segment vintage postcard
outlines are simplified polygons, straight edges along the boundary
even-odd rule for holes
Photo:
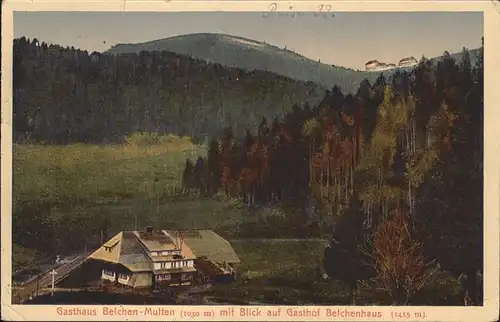
[[[277,1],[75,1],[34,1],[4,1],[2,9],[2,111],[1,316],[6,321],[66,320],[217,321],[493,321],[499,318],[499,141],[500,5],[491,1],[349,1]]]

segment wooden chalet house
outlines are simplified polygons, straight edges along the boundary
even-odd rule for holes
[[[162,230],[155,230],[151,227],[147,227],[144,231],[125,231],[117,234],[88,257],[101,264],[101,280],[137,288],[151,288],[156,289],[166,287],[194,285],[199,281],[225,281],[234,279],[234,265],[240,262],[238,257],[229,243],[211,230],[190,230],[184,231]]]

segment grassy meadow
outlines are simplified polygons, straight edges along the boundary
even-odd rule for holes
[[[159,144],[130,144],[103,146],[79,144],[60,146],[26,145],[14,145],[13,150],[14,184],[15,200],[21,202],[35,198],[46,200],[62,202],[100,202],[130,199],[150,199],[156,196],[156,189],[164,191],[170,187],[180,187],[182,171],[187,157],[195,158],[205,153],[205,148],[192,144],[189,138],[180,138],[173,136],[169,136]]]
[[[38,145],[13,145],[13,204],[14,266],[29,264],[36,253],[39,257],[59,251],[72,252],[78,245],[100,238],[100,225],[106,217],[110,223],[110,233],[134,227],[137,219],[137,225],[166,223],[167,217],[164,212],[171,209],[164,199],[170,192],[177,191],[181,184],[181,177],[186,158],[194,158],[205,153],[206,148],[191,143],[190,139],[168,136],[162,138],[153,144],[136,135],[134,140],[122,145],[101,146],[80,144],[60,146]],[[31,249],[45,241],[43,237],[27,236],[26,230],[32,229],[54,231],[56,240],[41,249]],[[191,213],[189,205],[183,204],[179,212]],[[67,231],[71,241],[63,234],[59,234],[63,230]],[[176,220],[185,219],[177,214]]]
[[[286,236],[286,231],[281,226],[282,211],[269,208],[247,209],[237,200],[228,200],[224,198],[200,198],[180,194],[183,169],[187,158],[193,159],[206,155],[206,146],[193,144],[189,138],[170,135],[162,137],[137,134],[127,138],[126,144],[105,146],[78,144],[61,146],[17,144],[13,148],[13,203],[14,269],[35,262],[59,252],[66,253],[81,251],[87,246],[91,248],[100,244],[100,232],[105,219],[110,222],[108,238],[119,231],[153,225],[157,227],[213,229],[228,239],[242,237],[253,237],[267,233],[269,238],[277,229]]]
[[[302,305],[328,303],[344,304],[349,305],[349,290],[347,286],[340,282],[322,279],[322,273],[323,253],[327,242],[318,240],[258,240],[252,241],[243,240],[232,242],[233,246],[240,257],[241,263],[237,268],[237,279],[235,283],[216,285],[211,295],[217,298],[224,299],[228,298],[247,302],[260,302],[280,304],[298,304]]]

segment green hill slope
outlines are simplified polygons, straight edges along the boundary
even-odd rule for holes
[[[337,84],[344,92],[354,93],[360,84],[366,77],[372,84],[381,72],[372,72],[358,71],[338,66],[334,66],[315,61],[289,50],[280,48],[266,43],[240,37],[221,34],[200,33],[178,36],[141,43],[131,44],[119,44],[109,49],[106,53],[114,54],[133,53],[138,53],[142,51],[168,51],[206,61],[217,63],[229,67],[235,67],[250,70],[259,70],[268,71],[302,81],[310,81],[330,88]],[[388,76],[396,69],[383,72]],[[454,58],[459,60],[461,54],[453,54]],[[475,56],[472,49],[471,57]],[[433,59],[439,60],[439,57]]]

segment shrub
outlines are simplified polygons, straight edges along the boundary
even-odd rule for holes
[[[173,134],[162,135],[158,133],[142,132],[137,132],[124,137],[124,139],[126,144],[137,146],[151,146],[155,145],[176,144],[192,144],[191,138],[186,136],[182,137],[177,136]]]
[[[395,210],[388,219],[381,223],[375,232],[372,241],[372,250],[369,254],[373,261],[373,266],[376,272],[376,277],[362,283],[364,287],[376,293],[383,292],[388,294],[395,305],[405,305],[409,303],[414,295],[427,285],[432,279],[438,268],[433,268],[433,262],[428,260],[423,254],[421,249],[422,247],[420,242],[413,238],[413,232],[407,214],[399,210]]]

